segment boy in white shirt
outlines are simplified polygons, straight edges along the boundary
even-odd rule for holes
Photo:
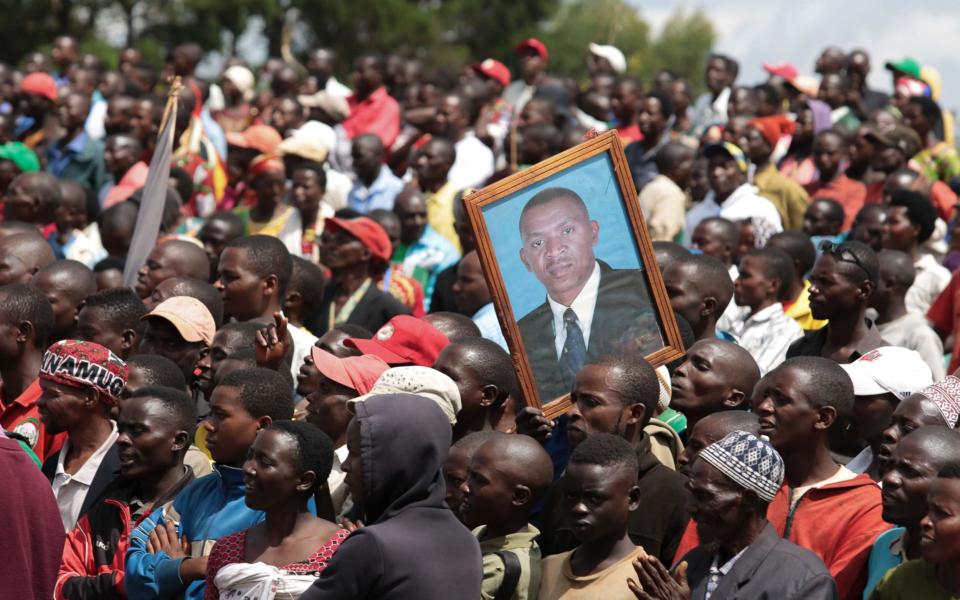
[[[753,356],[764,375],[782,362],[791,343],[803,335],[803,331],[794,319],[786,315],[779,300],[782,293],[793,277],[793,261],[784,251],[774,248],[764,248],[751,251],[741,258],[738,277],[734,283],[734,299],[738,309],[731,314],[729,310],[718,322],[718,328],[728,331],[736,337],[739,344]]]

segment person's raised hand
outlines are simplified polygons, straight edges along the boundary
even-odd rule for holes
[[[656,557],[650,555],[636,558],[632,564],[639,580],[639,584],[632,579],[627,579],[627,586],[638,600],[690,600],[691,592],[687,579],[687,565],[685,561],[680,563],[671,575]]]
[[[544,416],[541,409],[529,406],[524,406],[516,415],[516,433],[530,436],[542,443],[550,439],[555,423]]]
[[[274,315],[274,323],[268,325],[258,331],[255,336],[255,348],[256,362],[258,366],[269,368],[276,368],[284,358],[292,342],[287,330],[289,320],[278,311]]]

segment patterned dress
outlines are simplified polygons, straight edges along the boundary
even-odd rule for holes
[[[244,562],[245,539],[249,530],[244,530],[239,532],[225,536],[216,542],[209,554],[206,581],[205,600],[219,600],[221,594],[213,582],[218,571],[228,564]],[[305,560],[283,566],[280,569],[291,574],[319,576],[341,544],[351,533],[345,529],[339,529],[309,557]]]

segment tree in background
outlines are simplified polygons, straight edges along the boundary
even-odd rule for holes
[[[706,59],[716,39],[716,33],[708,18],[699,10],[689,13],[679,10],[670,17],[659,35],[651,40],[650,27],[638,10],[623,0],[567,0],[561,6],[555,17],[543,25],[543,39],[550,51],[550,71],[555,74],[574,76],[584,74],[587,45],[591,42],[615,45],[625,54],[628,63],[627,72],[648,81],[662,68],[668,67],[680,76],[691,80],[696,87],[701,88]]]
[[[674,13],[658,36],[652,38],[649,25],[635,7],[622,0],[0,0],[0,9],[7,18],[0,20],[0,61],[21,62],[30,50],[47,48],[55,35],[69,33],[81,39],[82,49],[99,55],[110,68],[116,65],[116,50],[107,43],[134,45],[155,62],[163,61],[165,50],[185,41],[193,41],[208,49],[234,54],[237,40],[254,18],[261,20],[271,56],[279,56],[282,41],[292,27],[305,34],[306,42],[294,48],[302,52],[311,46],[327,46],[339,53],[341,76],[348,73],[353,58],[364,52],[394,53],[421,59],[429,69],[453,76],[464,65],[491,56],[516,67],[514,48],[519,40],[533,36],[542,38],[551,50],[550,72],[567,76],[583,75],[587,45],[591,42],[617,45],[628,58],[628,72],[648,80],[665,65],[700,86],[706,57],[716,37],[712,26],[701,11]],[[118,29],[127,33],[117,41]]]

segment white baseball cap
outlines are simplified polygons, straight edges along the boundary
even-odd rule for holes
[[[895,346],[886,346],[869,351],[852,363],[840,365],[850,377],[853,383],[855,396],[869,396],[891,393],[901,400],[933,383],[932,370],[917,351]]]
[[[614,46],[610,45],[604,45],[593,43],[589,43],[589,49],[590,53],[605,59],[609,62],[616,72],[621,74],[625,72],[627,64],[623,52]]]

